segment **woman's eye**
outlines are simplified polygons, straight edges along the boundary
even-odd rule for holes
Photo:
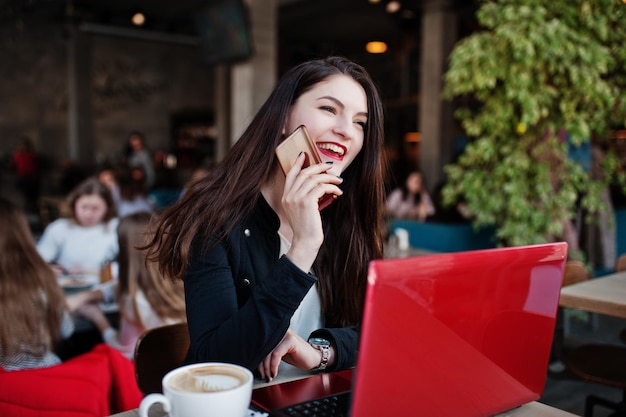
[[[359,125],[360,127],[361,125],[361,128],[365,130],[365,129],[367,125],[367,123],[363,121],[356,121],[355,123]]]
[[[321,106],[320,108],[325,111],[326,111],[330,112],[334,114],[335,113],[335,109],[331,106]]]

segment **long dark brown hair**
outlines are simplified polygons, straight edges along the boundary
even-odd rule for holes
[[[0,198],[0,271],[0,313],[3,318],[0,327],[0,356],[9,357],[24,349],[35,355],[42,356],[53,349],[61,334],[60,329],[64,311],[66,307],[64,295],[57,281],[55,273],[39,254],[24,213],[10,201]]]
[[[301,95],[328,77],[339,74],[351,77],[362,86],[367,96],[368,121],[365,130],[362,151],[342,174],[344,195],[322,212],[325,239],[313,267],[318,279],[318,286],[323,312],[328,326],[345,326],[357,324],[361,319],[368,264],[370,260],[382,257],[382,234],[381,229],[383,190],[383,110],[377,87],[363,67],[343,57],[331,57],[306,62],[294,67],[284,75],[245,131],[224,159],[214,170],[211,176],[193,184],[182,199],[165,210],[157,220],[155,236],[148,246],[148,258],[157,261],[162,272],[171,277],[183,279],[186,268],[192,240],[199,235],[205,238],[217,234],[222,238],[252,210],[259,196],[262,185],[267,183],[279,166],[273,150],[284,139],[282,132],[290,108]]]

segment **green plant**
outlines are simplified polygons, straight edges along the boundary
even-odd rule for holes
[[[604,160],[605,179],[592,179],[579,164],[568,158],[567,145],[558,134],[566,131],[574,145],[580,145],[594,135],[605,138],[611,126],[623,126],[626,112],[626,100],[622,99],[626,82],[626,4],[616,0],[490,0],[483,1],[476,16],[483,29],[460,41],[450,54],[449,67],[444,77],[444,97],[460,102],[456,115],[468,135],[473,139],[457,161],[444,167],[449,180],[443,190],[444,203],[449,204],[463,200],[474,217],[474,225],[495,225],[499,245],[510,246],[540,243],[563,238],[563,226],[574,216],[578,203],[589,214],[606,208],[599,196],[609,181],[626,181],[617,156],[609,152]]]

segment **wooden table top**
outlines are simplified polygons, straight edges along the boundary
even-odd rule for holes
[[[624,271],[592,279],[568,286],[562,288],[559,304],[562,307],[566,307],[577,308],[582,310],[604,314],[622,318],[626,318],[626,271]]]
[[[537,402],[531,402],[507,412],[499,414],[494,417],[577,417],[577,416],[568,412]],[[138,409],[135,409],[112,415],[111,417],[139,417]],[[149,417],[165,417],[169,415],[164,412],[160,408],[155,406],[150,409]],[[258,415],[268,415],[263,413],[258,413]],[[255,416],[252,412],[249,416]]]
[[[530,402],[520,407],[505,413],[499,414],[495,417],[575,417],[575,415],[571,413],[555,408],[539,402]]]

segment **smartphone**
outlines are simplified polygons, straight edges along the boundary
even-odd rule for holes
[[[284,140],[277,147],[275,151],[282,170],[286,175],[301,152],[305,153],[305,160],[303,166],[305,168],[313,164],[323,163],[314,143],[308,134],[305,126],[301,125]],[[319,201],[319,211],[326,207],[337,197],[333,194],[325,194]]]

